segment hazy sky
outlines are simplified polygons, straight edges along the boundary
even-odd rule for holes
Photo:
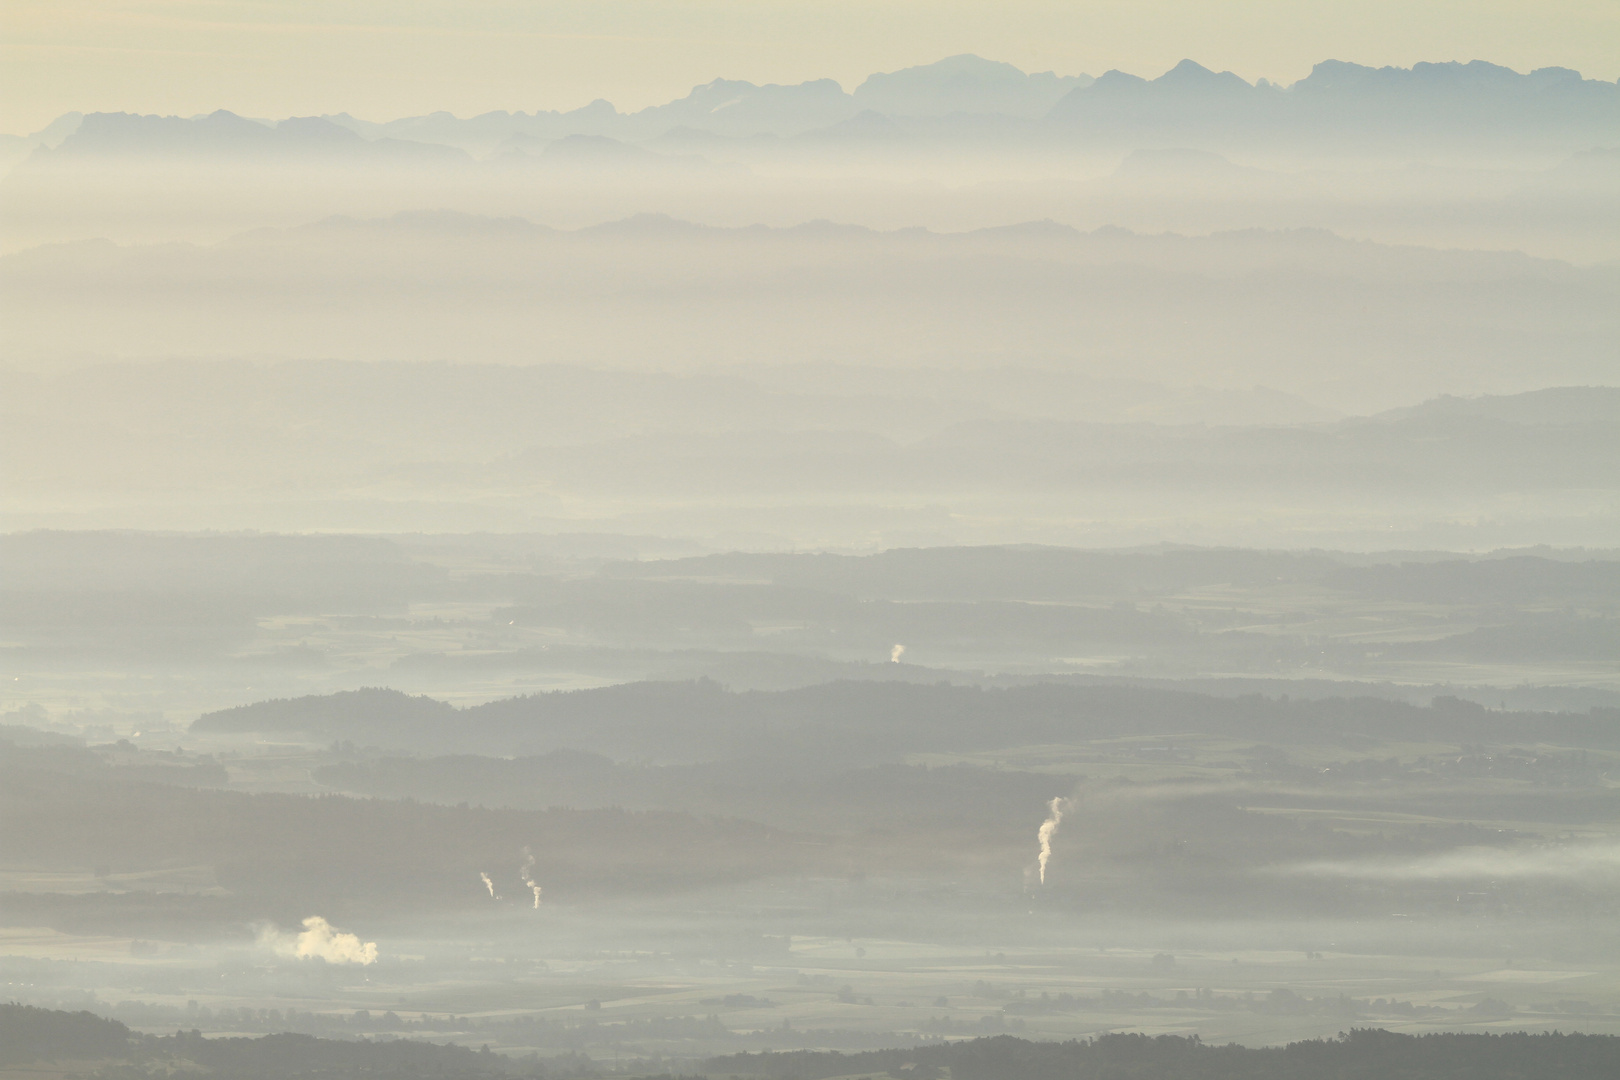
[[[343,111],[378,120],[442,109],[464,115],[495,109],[569,108],[602,96],[627,109],[667,100],[717,76],[775,83],[830,76],[851,88],[866,75],[969,51],[1034,70],[1097,74],[1112,67],[1154,76],[1185,56],[1253,78],[1293,81],[1324,57],[1403,66],[1419,60],[1487,59],[1523,70],[1561,64],[1607,80],[1620,76],[1620,0],[1132,0],[963,2],[959,0],[420,0],[9,0],[0,7],[0,130],[25,133],[74,108],[189,114],[220,108],[269,117]]]

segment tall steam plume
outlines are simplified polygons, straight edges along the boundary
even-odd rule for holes
[[[899,663],[906,649],[905,645],[896,643],[891,650],[890,663]]]
[[[1044,885],[1047,866],[1051,856],[1051,840],[1058,828],[1066,812],[1073,807],[1072,800],[1058,796],[1049,802],[1049,815],[1038,830],[1039,853],[1038,858],[1039,880]]]

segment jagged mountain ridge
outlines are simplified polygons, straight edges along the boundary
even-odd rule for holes
[[[1053,125],[1092,139],[1191,138],[1284,138],[1325,143],[1344,140],[1377,145],[1403,145],[1439,137],[1451,144],[1487,140],[1512,132],[1516,138],[1549,143],[1568,137],[1613,141],[1620,132],[1620,85],[1582,78],[1577,71],[1550,67],[1524,74],[1482,61],[1416,64],[1411,68],[1375,68],[1334,60],[1318,63],[1308,77],[1286,88],[1262,79],[1251,85],[1230,71],[1216,73],[1188,59],[1156,79],[1147,80],[1118,71],[1107,72],[1089,86],[1072,90],[1054,106],[1046,119]]]
[[[441,144],[481,156],[514,150],[513,137],[548,141],[582,135],[638,142],[689,132],[725,139],[869,136],[862,116],[883,117],[901,130],[947,140],[1015,132],[1034,142],[1087,143],[1277,139],[1404,146],[1418,139],[1465,143],[1509,139],[1582,150],[1620,140],[1620,86],[1562,68],[1544,68],[1525,74],[1482,61],[1376,68],[1335,60],[1318,63],[1308,77],[1288,86],[1212,70],[1188,59],[1153,80],[1113,70],[1098,78],[1024,72],[1012,65],[964,55],[894,72],[873,74],[851,93],[829,78],[785,86],[716,78],[675,101],[623,114],[604,99],[572,111],[491,112],[464,119],[442,112],[378,123],[343,114],[292,119],[270,126],[223,111],[192,119],[93,113],[61,145],[61,154],[166,152],[200,149],[344,147],[343,131],[402,156],[411,144]]]
[[[319,117],[293,117],[272,125],[241,117],[224,109],[193,119],[123,113],[93,113],[84,117],[77,129],[54,150],[45,151],[60,160],[109,155],[204,157],[223,155],[254,157],[311,156],[372,162],[424,163],[463,160],[467,155],[453,147],[389,138],[366,139],[348,128]]]

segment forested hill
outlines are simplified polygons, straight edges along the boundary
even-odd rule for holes
[[[13,1004],[0,1004],[0,1075],[42,1077],[80,1074],[88,1070],[11,1069],[46,1062],[99,1065],[101,1078],[180,1074],[197,1078],[218,1077],[233,1080],[283,1080],[293,1076],[309,1080],[345,1080],[364,1076],[370,1080],[473,1080],[509,1076],[544,1076],[536,1063],[512,1061],[489,1052],[413,1041],[357,1042],[321,1039],[297,1034],[274,1034],[256,1038],[206,1039],[194,1032],[162,1037],[132,1033],[125,1025],[84,1012],[72,1013]]]
[[[1477,704],[1442,697],[1426,708],[1372,697],[1313,700],[1218,697],[1165,689],[1047,684],[1001,689],[904,683],[838,682],[792,690],[732,692],[710,680],[692,682],[630,683],[590,690],[541,693],[457,710],[444,702],[378,689],[255,703],[204,715],[192,726],[198,732],[301,732],[321,741],[344,740],[381,747],[504,754],[583,750],[615,757],[677,761],[722,760],[787,754],[800,761],[825,758],[829,765],[894,760],[908,753],[975,750],[1022,744],[1189,732],[1289,743],[1333,741],[1348,734],[1379,737],[1414,734],[1451,741],[1544,740],[1589,747],[1613,747],[1620,735],[1613,710],[1554,714],[1487,710]]]

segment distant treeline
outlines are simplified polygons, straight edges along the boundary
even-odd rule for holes
[[[13,654],[57,662],[119,655],[169,659],[237,654],[262,638],[259,621],[274,615],[339,613],[404,616],[415,602],[452,600],[506,605],[471,622],[485,635],[479,648],[453,662],[545,668],[606,662],[579,649],[655,650],[654,654],[620,657],[638,677],[669,664],[656,650],[713,649],[849,659],[886,657],[896,641],[922,655],[991,664],[1015,656],[1055,665],[1054,657],[1095,654],[1153,658],[1208,671],[1279,672],[1303,667],[1348,672],[1392,662],[1606,661],[1620,653],[1620,559],[1525,554],[1473,559],[1397,552],[1377,554],[1174,548],[1122,551],[1006,546],[897,549],[869,556],[740,553],[635,562],[595,560],[594,573],[480,572],[456,577],[402,541],[355,537],[210,537],[38,532],[0,538],[0,559],[9,569],[0,596],[0,626],[13,640]],[[1289,588],[1331,605],[1390,601],[1447,609],[1462,632],[1383,635],[1372,646],[1361,633],[1296,632],[1265,596]],[[321,651],[281,644],[276,663],[321,663]],[[1187,591],[1223,589],[1223,603],[1185,604]],[[522,647],[524,632],[550,632],[552,652]],[[1293,615],[1316,611],[1316,599]]]
[[[1004,688],[845,681],[791,690],[733,692],[710,680],[635,684],[510,698],[460,710],[438,701],[379,688],[257,703],[203,715],[192,726],[198,732],[301,732],[315,738],[386,747],[504,754],[583,750],[619,759],[668,762],[789,757],[807,767],[883,762],[923,752],[959,752],[1117,737],[1193,733],[1287,744],[1332,744],[1348,737],[1471,744],[1521,741],[1591,748],[1620,748],[1620,709],[1595,709],[1584,714],[1493,711],[1455,698],[1438,698],[1427,708],[1378,698],[1285,699],[1216,696],[1153,688],[1049,684]]]
[[[867,556],[829,554],[731,553],[662,560],[612,562],[599,575],[609,579],[757,583],[851,595],[866,599],[923,600],[1077,600],[1118,595],[1158,595],[1217,583],[1250,588],[1316,582],[1359,595],[1434,603],[1494,604],[1556,599],[1620,602],[1620,560],[1591,558],[1557,559],[1527,554],[1474,558],[1394,552],[1364,555],[1322,551],[1294,552],[1221,548],[1170,548],[1118,551],[1021,545],[893,549]]]

